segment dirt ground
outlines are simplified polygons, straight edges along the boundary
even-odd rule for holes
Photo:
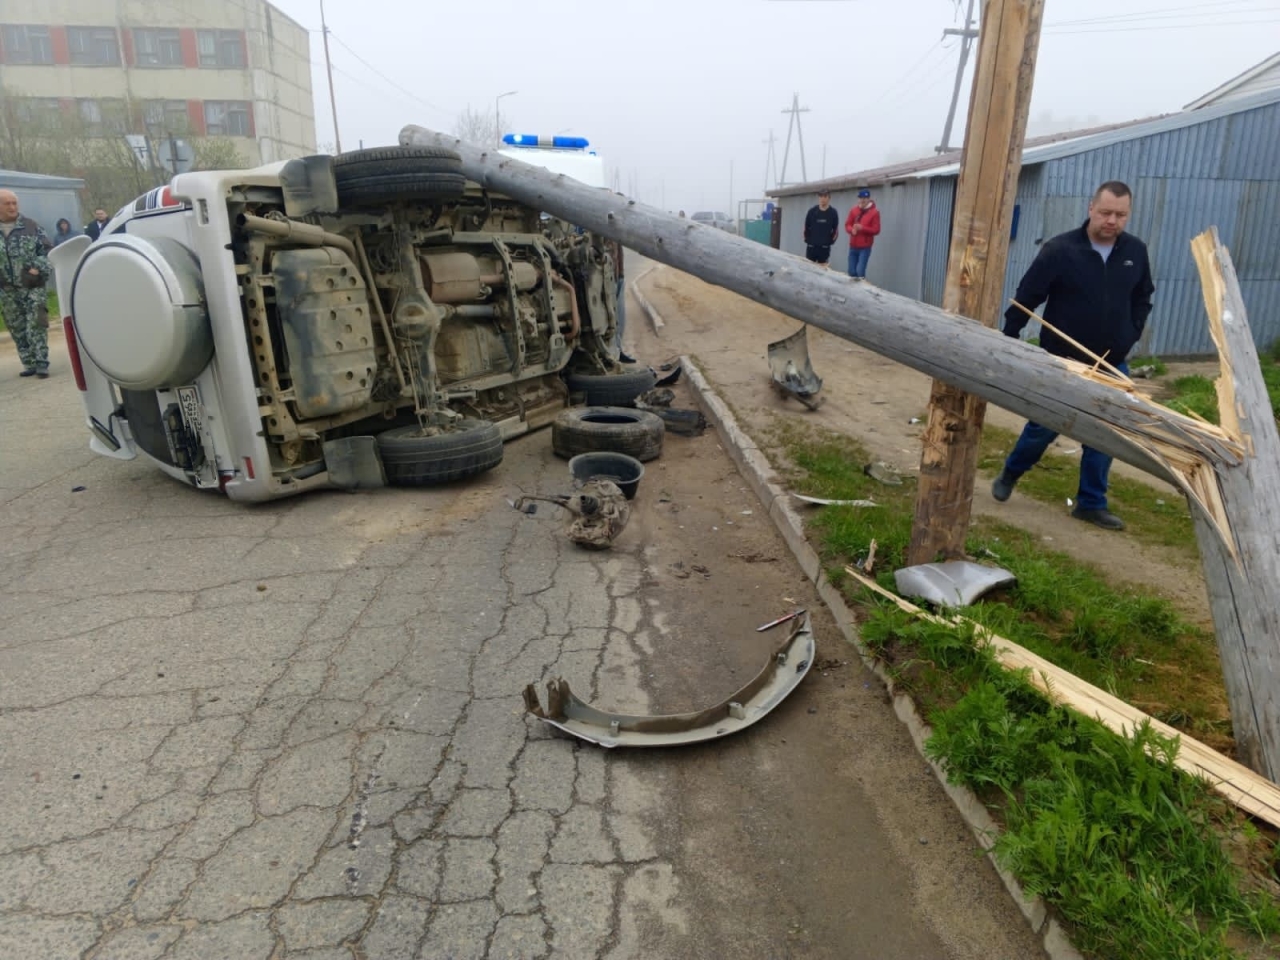
[[[824,381],[825,404],[815,413],[775,394],[768,386],[767,344],[795,331],[797,320],[668,267],[657,265],[640,279],[639,287],[666,324],[658,336],[641,310],[628,317],[628,338],[642,358],[653,360],[674,353],[691,354],[757,442],[774,418],[801,418],[861,441],[873,455],[905,473],[917,473],[923,423],[910,422],[926,416],[931,382],[926,376],[814,327],[809,328],[809,344],[815,370]],[[1016,493],[1003,505],[991,497],[989,479],[977,478],[973,513],[1003,520],[1042,537],[1048,546],[1094,564],[1116,582],[1132,582],[1173,602],[1191,621],[1211,625],[1205,584],[1198,566],[1120,533],[1104,531],[1072,519],[1065,504],[1053,507]],[[1163,495],[1179,497],[1168,485],[1118,461],[1112,470],[1147,482]],[[1016,432],[1025,421],[1005,410],[989,406],[987,422]],[[1079,450],[1079,442],[1060,436],[1054,449],[1063,454]],[[1139,380],[1139,389],[1158,390],[1156,382]],[[1204,372],[1211,367],[1197,363],[1184,372]],[[646,266],[638,265],[632,271],[638,277]],[[1185,371],[1171,369],[1169,379]]]

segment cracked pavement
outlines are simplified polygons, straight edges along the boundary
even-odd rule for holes
[[[633,522],[612,552],[591,554],[569,545],[551,508],[530,518],[507,508],[504,497],[563,488],[565,465],[551,456],[547,430],[509,444],[503,466],[478,480],[435,490],[321,494],[252,507],[180,486],[140,460],[124,463],[92,456],[60,340],[54,339],[54,378],[19,381],[11,344],[0,347],[0,958],[104,960],[405,960],[413,958],[955,957],[1038,956],[1038,948],[868,677],[819,616],[821,655],[855,661],[813,677],[767,720],[736,738],[685,750],[611,753],[561,737],[523,714],[522,686],[563,675],[581,695],[626,712],[689,709],[740,685],[775,638],[750,629],[813,595],[713,437],[668,440],[668,452],[649,468]],[[677,561],[702,558],[707,577],[672,576]],[[748,547],[774,559],[747,564]]]

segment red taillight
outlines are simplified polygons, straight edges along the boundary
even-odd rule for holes
[[[63,317],[63,322],[65,339],[76,385],[81,392],[88,392],[77,340],[73,317],[69,315]]]
[[[254,469],[251,458],[247,457],[244,457],[244,461],[248,478],[251,480],[255,479]]]

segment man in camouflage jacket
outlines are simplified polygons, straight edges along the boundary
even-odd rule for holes
[[[12,336],[24,369],[19,376],[48,378],[46,283],[50,275],[50,266],[47,256],[52,245],[41,228],[34,220],[20,215],[17,196],[11,191],[0,189],[0,314]]]

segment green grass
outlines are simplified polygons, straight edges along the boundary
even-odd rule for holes
[[[1075,944],[1093,956],[1131,960],[1234,957],[1231,944],[1280,935],[1280,914],[1275,901],[1255,888],[1232,860],[1219,837],[1246,834],[1251,828],[1202,784],[1173,767],[1178,744],[1146,727],[1125,739],[1070,710],[1050,704],[1029,682],[1026,674],[1003,671],[969,628],[920,622],[890,606],[874,609],[861,632],[868,645],[898,668],[937,673],[956,694],[951,702],[928,712],[933,732],[925,751],[946,768],[950,780],[970,787],[997,809],[1005,827],[995,843],[995,855],[1018,876],[1027,892],[1045,897],[1072,925]],[[1253,842],[1267,846],[1255,828]]]
[[[1171,393],[1162,400],[1164,404],[1183,413],[1198,415],[1214,423],[1219,423],[1218,402],[1213,379],[1197,375],[1178,377],[1170,386]],[[1267,350],[1260,352],[1259,359],[1263,379],[1271,404],[1273,416],[1280,421],[1280,340],[1276,340]]]
[[[1141,481],[1112,472],[1108,492],[1109,507],[1125,520],[1127,534],[1142,542],[1174,549],[1187,559],[1198,556],[1193,524],[1185,500],[1180,494],[1163,492]],[[1048,452],[1036,466],[1019,480],[1017,490],[1023,494],[1065,510],[1066,500],[1077,496],[1080,454],[1068,456]],[[978,467],[991,477],[997,474],[1018,436],[1011,431],[987,424],[983,430]]]
[[[1196,415],[1213,423],[1219,423],[1218,404],[1214,380],[1200,375],[1191,375],[1176,378],[1172,384],[1173,395],[1163,401],[1164,405],[1184,414]]]
[[[1154,598],[1143,588],[1110,585],[1097,570],[1065,554],[1045,549],[1043,542],[1010,525],[982,520],[973,525],[966,547],[971,556],[992,559],[1019,577],[1017,587],[968,611],[976,620],[1099,686],[1203,736],[1221,732],[1224,715],[1221,699],[1205,698],[1204,686],[1222,686],[1213,638],[1183,620],[1166,600]],[[790,422],[775,425],[771,434],[793,465],[792,488],[810,495],[838,499],[873,499],[882,506],[874,508],[831,507],[807,516],[835,581],[844,580],[843,566],[864,556],[872,539],[876,539],[878,579],[892,590],[892,570],[905,565],[914,512],[915,486],[909,477],[901,488],[883,485],[861,472],[870,455],[854,441],[828,432],[801,428]],[[1178,521],[1171,513],[1166,524]]]
[[[1277,846],[1199,784],[1172,768],[1173,744],[1146,729],[1127,741],[1073,712],[1053,706],[1021,676],[1000,669],[969,627],[935,626],[873,602],[861,630],[863,640],[884,660],[897,688],[912,695],[935,729],[928,750],[945,764],[951,778],[977,789],[1006,826],[995,851],[1030,891],[1041,894],[1072,923],[1076,945],[1107,958],[1226,958],[1236,956],[1229,944],[1257,947],[1256,936],[1280,936],[1280,915],[1275,902],[1248,890],[1253,877],[1236,867],[1224,851],[1223,837],[1253,833],[1246,843],[1260,875],[1276,872]],[[1108,584],[1099,572],[1009,525],[979,522],[967,542],[970,555],[989,558],[1017,575],[1017,585],[961,612],[977,622],[1208,743],[1230,749],[1230,728],[1212,636],[1184,622],[1168,602],[1137,588]],[[795,491],[828,498],[876,500],[876,508],[826,507],[807,515],[810,533],[831,577],[854,603],[868,604],[868,596],[842,569],[865,555],[875,539],[877,580],[893,589],[892,570],[904,564],[914,512],[915,484],[908,478],[901,487],[883,485],[862,473],[870,455],[854,440],[790,421],[776,421],[767,434],[789,462],[787,481]]]

